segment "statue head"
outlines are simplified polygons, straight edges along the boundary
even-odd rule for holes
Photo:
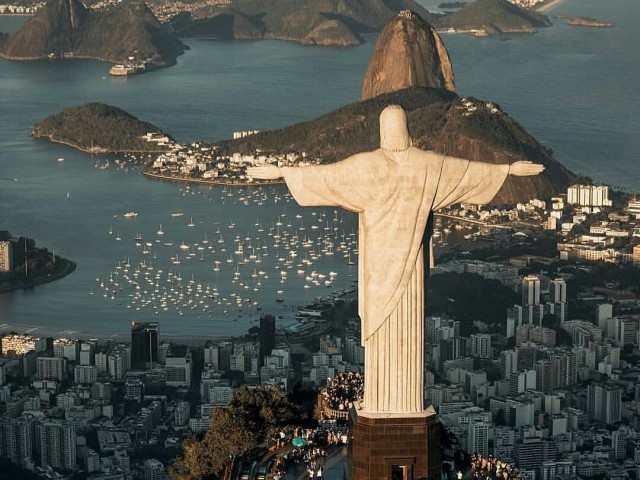
[[[409,135],[407,123],[407,117],[403,108],[397,105],[390,105],[385,108],[380,115],[380,147],[385,150],[399,152],[407,150],[411,145],[411,139]]]

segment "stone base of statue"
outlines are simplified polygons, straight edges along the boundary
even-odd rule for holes
[[[350,480],[409,480],[440,479],[441,464],[439,427],[436,421],[436,412],[430,407],[423,412],[414,414],[389,414],[364,412],[355,408],[350,410],[350,426],[352,434],[349,446]]]

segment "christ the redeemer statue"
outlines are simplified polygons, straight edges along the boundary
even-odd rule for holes
[[[524,161],[500,165],[470,161],[412,147],[404,110],[398,106],[388,106],[380,115],[380,149],[358,154],[333,164],[303,167],[278,167],[271,165],[248,168],[247,175],[257,179],[275,179],[283,177],[295,200],[302,206],[337,206],[359,213],[359,242],[358,289],[359,313],[362,323],[362,342],[365,348],[365,384],[362,414],[371,413],[407,414],[423,412],[424,326],[424,268],[423,239],[428,218],[432,211],[460,202],[483,204],[490,202],[509,175],[523,176],[536,175],[543,171],[544,166]]]

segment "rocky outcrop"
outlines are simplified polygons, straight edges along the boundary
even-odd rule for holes
[[[365,75],[361,97],[362,101],[384,93],[411,87],[429,87],[455,91],[454,75],[449,55],[440,38],[432,26],[417,14],[410,11],[402,11],[395,16],[384,28],[379,37]]]

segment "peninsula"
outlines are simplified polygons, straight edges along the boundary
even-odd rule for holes
[[[45,118],[34,125],[31,134],[34,138],[45,138],[51,141],[64,144],[89,153],[138,152],[162,152],[168,149],[167,144],[173,140],[164,134],[160,129],[153,125],[143,121],[116,107],[100,103],[91,103],[78,107],[66,109],[61,112]]]
[[[531,10],[524,9],[505,0],[477,0],[458,11],[438,17],[433,25],[440,30],[468,33],[478,36],[495,35],[509,33],[535,33],[538,28],[551,26],[551,22],[546,16]]]
[[[110,7],[97,10],[87,8],[78,0],[48,0],[45,6],[31,18],[16,32],[3,37],[0,47],[0,56],[10,60],[30,60],[80,58],[89,58],[112,63],[132,66],[135,72],[142,72],[174,64],[177,56],[183,53],[186,47],[159,22],[144,2],[122,2]]]
[[[36,248],[35,240],[24,237],[16,239],[7,231],[0,231],[0,294],[20,289],[27,288],[61,279],[75,270],[76,266],[75,262],[62,258],[51,253],[45,248]]]

